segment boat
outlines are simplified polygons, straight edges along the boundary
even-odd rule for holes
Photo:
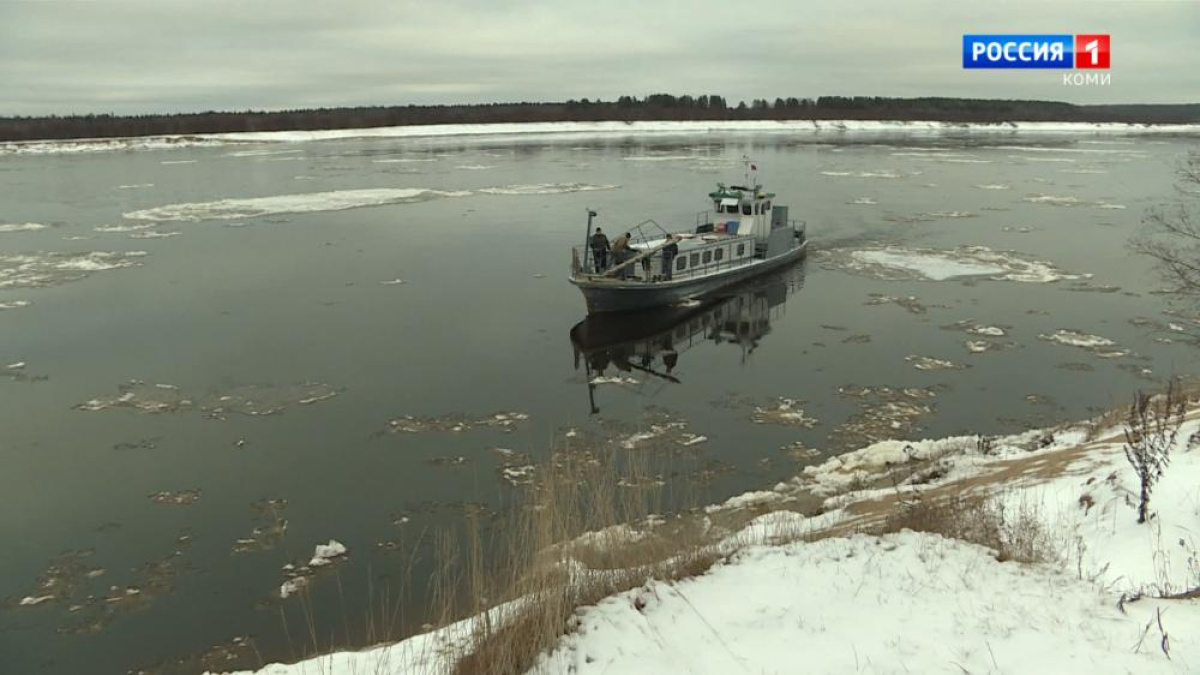
[[[709,194],[713,209],[697,213],[693,229],[669,232],[650,219],[628,229],[629,245],[626,251],[614,253],[614,260],[597,260],[590,246],[597,211],[587,210],[587,233],[584,245],[573,248],[570,282],[583,293],[589,314],[624,312],[671,305],[694,303],[720,289],[796,262],[807,253],[806,223],[789,219],[789,207],[775,203],[775,193],[766,192],[757,180],[756,166],[747,159],[746,178],[740,186],[718,183],[717,189]]]
[[[595,399],[596,386],[612,384],[652,397],[664,387],[684,384],[679,368],[680,357],[701,344],[721,344],[740,347],[744,364],[771,329],[771,322],[782,317],[788,296],[803,287],[803,271],[802,267],[777,272],[728,287],[708,296],[701,302],[632,312],[592,314],[570,328],[570,340],[573,348],[575,370],[582,370],[587,380],[592,414],[599,413]]]

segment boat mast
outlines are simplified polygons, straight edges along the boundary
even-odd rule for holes
[[[589,257],[592,232],[592,225],[593,219],[597,216],[596,212],[588,208],[586,213],[588,215],[584,247],[582,271],[586,274],[591,267],[589,265]]]

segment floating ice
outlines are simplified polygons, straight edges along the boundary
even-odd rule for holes
[[[1004,184],[978,184],[973,187],[985,190],[1007,190],[1011,189],[1011,186]]]
[[[390,286],[395,285],[401,285],[407,283],[403,279],[398,278],[390,280],[380,282],[381,285],[386,285]]]
[[[875,205],[879,203],[875,199],[868,197],[860,197],[852,200],[848,204],[859,205]]]
[[[43,252],[23,254],[0,255],[0,288],[31,288],[52,286],[83,279],[95,272],[141,266],[141,258],[148,254],[141,251],[125,252],[96,252],[74,253]]]
[[[246,157],[267,156],[293,154],[303,152],[299,149],[291,149],[287,150],[249,150],[227,153],[226,156],[233,157]]]
[[[466,165],[462,165],[456,166],[457,169],[464,170],[488,170],[496,167],[493,165],[470,164]]]
[[[905,357],[905,361],[913,365],[915,369],[928,371],[935,370],[957,370],[969,367],[949,361],[925,356],[909,355]]]
[[[121,233],[141,231],[157,227],[157,223],[149,223],[147,224],[132,224],[114,225],[98,226],[93,228],[93,231],[105,233]]]
[[[1023,200],[1030,203],[1041,204],[1064,207],[1089,206],[1104,209],[1113,209],[1122,210],[1128,208],[1124,205],[1102,201],[1096,201],[1082,200],[1078,198],[1069,196],[1057,196],[1041,194],[1026,196]]]
[[[436,162],[437,158],[386,158],[384,159],[379,159],[371,160],[375,163],[417,163]]]
[[[599,376],[594,378],[590,382],[590,384],[595,385],[606,384],[629,385],[635,385],[640,384],[638,380],[630,377],[612,376]]]
[[[144,232],[139,232],[128,235],[130,239],[161,239],[168,238],[180,235],[180,231],[161,232],[159,231],[148,231]]]
[[[552,184],[530,184],[480,188],[477,192],[494,195],[539,195],[608,190],[616,189],[619,185],[601,185],[581,183],[554,183]]]
[[[867,178],[896,179],[901,178],[903,174],[890,170],[882,170],[878,171],[864,171],[856,172],[834,171],[824,171],[818,172],[822,175],[833,177],[848,177]]]
[[[757,424],[773,424],[811,429],[818,423],[818,419],[806,415],[803,409],[799,407],[799,401],[781,396],[777,401],[776,406],[772,408],[755,407],[751,415],[751,420]]]
[[[124,217],[131,220],[174,221],[233,220],[279,214],[335,211],[355,208],[419,202],[448,197],[467,196],[470,192],[420,189],[381,188],[310,193],[243,199],[228,199],[209,202],[176,204],[125,213]]]
[[[1078,347],[1090,352],[1098,358],[1107,359],[1115,359],[1124,357],[1129,355],[1130,351],[1118,348],[1112,340],[1078,331],[1066,329],[1060,329],[1051,334],[1039,334],[1038,338],[1046,341],[1068,346]]]
[[[145,183],[141,184],[135,184],[117,185],[118,189],[138,189],[145,188],[154,187],[154,183]]]
[[[21,224],[0,224],[0,233],[24,232],[33,231],[37,231],[47,229],[52,226],[39,223],[23,223]]]
[[[0,311],[5,310],[23,308],[31,305],[31,301],[21,300],[0,302]]]
[[[822,263],[827,266],[886,280],[920,280],[941,281],[960,278],[979,277],[997,281],[1010,281],[1030,283],[1044,283],[1067,279],[1082,279],[1091,276],[1067,273],[1046,262],[1034,260],[1013,252],[996,251],[983,246],[966,246],[949,250],[911,249],[890,247],[860,250],[834,249],[820,252]]]
[[[42,596],[28,596],[21,599],[18,604],[25,607],[35,606],[54,600],[56,596],[50,595],[44,595]]]
[[[161,161],[160,164],[167,165],[177,165],[192,164],[197,163],[197,160],[169,160],[165,161]]]
[[[344,545],[337,541],[332,539],[326,544],[316,544],[314,554],[308,564],[311,567],[318,567],[330,564],[336,558],[346,555],[348,550]]]

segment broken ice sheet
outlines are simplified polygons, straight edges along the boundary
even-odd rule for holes
[[[752,421],[756,424],[770,424],[811,429],[819,422],[816,418],[806,415],[801,406],[802,402],[792,398],[779,397],[772,407],[755,407],[750,416]]]
[[[4,365],[0,365],[0,378],[7,378],[13,381],[22,382],[36,382],[48,380],[48,376],[40,375],[33,375],[27,372],[25,362],[20,361]]]
[[[1040,261],[1019,253],[995,250],[982,246],[963,246],[947,250],[906,248],[894,246],[857,249],[831,249],[816,252],[815,257],[823,267],[888,281],[940,281],[978,278],[986,280],[1031,283],[1047,283],[1065,279],[1085,279],[1091,276],[1065,272],[1048,262]]]
[[[0,289],[25,288],[45,288],[81,280],[97,272],[140,266],[146,253],[142,251],[125,252],[89,252],[81,253],[39,252],[19,254],[0,254]]]
[[[457,433],[483,428],[495,428],[505,432],[510,432],[521,422],[528,420],[528,414],[517,412],[499,412],[484,417],[474,418],[461,414],[452,414],[440,416],[417,416],[407,415],[390,420],[388,424],[390,433],[452,432]]]
[[[934,412],[932,401],[936,396],[935,388],[900,388],[849,385],[838,388],[839,396],[858,400],[860,409],[830,433],[829,440],[837,449],[848,450],[857,449],[878,441],[910,437],[920,431],[919,422]]]
[[[157,504],[168,505],[192,505],[200,499],[202,493],[200,489],[186,489],[175,491],[161,491],[153,493],[149,497],[151,501]]]
[[[172,413],[196,409],[204,412],[212,419],[224,419],[229,413],[250,416],[263,416],[281,413],[291,405],[307,405],[330,399],[337,395],[338,390],[322,383],[305,383],[297,385],[255,385],[239,387],[219,393],[194,396],[188,395],[175,385],[162,383],[150,384],[136,379],[118,386],[119,394],[114,397],[93,399],[75,406],[76,410],[91,411],[125,408],[148,414]]]
[[[929,371],[936,370],[958,370],[970,367],[969,365],[956,364],[950,361],[926,356],[912,355],[905,356],[905,361],[911,364],[915,368],[919,370]]]
[[[917,297],[913,296],[905,296],[901,297],[872,293],[869,300],[863,304],[874,306],[889,304],[894,304],[901,307],[914,314],[925,314],[927,310],[926,306],[921,303]]]
[[[279,599],[286,599],[307,590],[313,577],[320,571],[345,558],[348,552],[347,546],[332,538],[328,543],[315,545],[313,554],[306,563],[300,562],[285,564],[282,569],[285,577],[277,592]]]
[[[282,516],[287,507],[288,501],[282,498],[265,498],[253,503],[252,507],[256,512],[256,523],[253,527],[249,536],[236,540],[232,549],[232,554],[246,554],[272,550],[285,538],[288,527],[288,520]]]
[[[1090,352],[1100,358],[1116,358],[1127,356],[1130,352],[1118,348],[1115,342],[1107,338],[1071,329],[1058,329],[1054,333],[1037,335],[1039,339],[1061,345],[1080,348]]]

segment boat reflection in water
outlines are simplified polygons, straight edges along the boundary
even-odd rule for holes
[[[732,344],[741,348],[743,364],[771,329],[771,322],[784,314],[788,296],[803,287],[804,266],[800,265],[779,273],[766,275],[753,281],[731,287],[724,293],[709,297],[702,301],[630,313],[590,315],[571,329],[570,337],[574,350],[575,370],[583,369],[587,377],[592,414],[599,412],[595,402],[596,386],[606,382],[619,382],[651,396],[669,385],[682,383],[678,370],[681,356],[701,343]]]

